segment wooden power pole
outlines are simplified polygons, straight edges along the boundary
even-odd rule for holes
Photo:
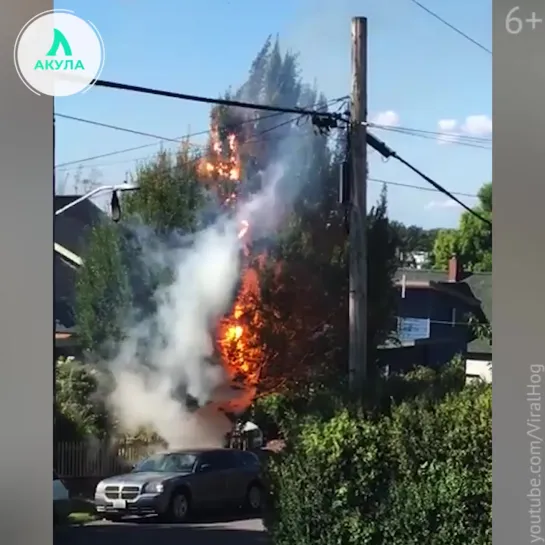
[[[367,197],[367,147],[366,143],[367,133],[366,125],[367,119],[367,19],[363,17],[355,17],[352,21],[351,35],[352,39],[352,79],[350,153],[350,176],[349,193],[350,197],[349,246],[350,255],[349,272],[349,373],[351,389],[355,393],[361,393],[364,385],[367,373]]]

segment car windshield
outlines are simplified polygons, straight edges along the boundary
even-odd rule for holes
[[[193,469],[196,459],[196,455],[187,453],[170,453],[166,454],[159,454],[151,456],[141,461],[134,467],[133,472],[185,472],[190,471]]]

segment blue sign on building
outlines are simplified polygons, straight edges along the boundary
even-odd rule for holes
[[[430,338],[430,320],[426,318],[400,318],[398,320],[398,336],[400,341],[413,341]]]

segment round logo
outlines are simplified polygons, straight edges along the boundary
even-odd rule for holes
[[[78,17],[68,10],[52,10],[35,15],[22,29],[16,40],[14,50],[14,63],[19,76],[25,85],[36,94],[56,97],[67,96],[85,92],[100,75],[104,66],[105,54],[103,41],[96,27],[90,22]]]

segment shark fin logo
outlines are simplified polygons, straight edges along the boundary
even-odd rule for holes
[[[47,54],[46,52],[46,57],[56,57],[59,49],[61,47],[66,57],[72,57],[72,49],[67,39],[63,33],[59,29],[55,28],[54,29],[53,43]]]

